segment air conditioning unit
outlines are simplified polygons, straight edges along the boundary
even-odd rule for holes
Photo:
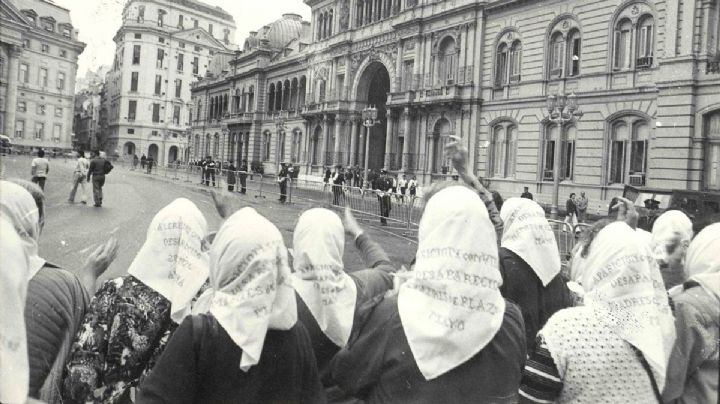
[[[634,174],[629,176],[629,185],[634,186],[644,186],[645,184],[645,174]]]
[[[554,173],[553,170],[545,170],[543,173],[543,180],[546,181],[553,181],[554,177]]]

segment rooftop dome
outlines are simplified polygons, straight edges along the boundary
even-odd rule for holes
[[[294,39],[300,38],[302,33],[302,17],[297,14],[288,13],[283,15],[282,18],[260,28],[259,32],[254,31],[250,32],[250,36],[246,40],[244,46],[244,50],[248,50],[257,47],[262,42],[267,41],[266,46],[272,49],[277,50],[283,49],[286,45]]]

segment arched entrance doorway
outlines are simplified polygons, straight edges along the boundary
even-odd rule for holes
[[[449,169],[449,164],[445,158],[444,151],[444,147],[447,142],[448,136],[452,134],[452,130],[450,122],[444,117],[436,121],[430,141],[430,147],[431,165],[430,169],[431,173],[439,173],[446,174]]]
[[[156,163],[158,160],[158,146],[155,144],[151,144],[148,149],[148,157],[152,157]]]
[[[359,102],[375,106],[378,110],[378,118],[380,122],[370,129],[370,143],[368,157],[368,168],[377,170],[383,168],[386,150],[385,147],[387,133],[387,120],[388,116],[386,107],[387,95],[390,91],[390,79],[388,71],[381,62],[376,61],[369,64],[365,69],[359,79],[357,93],[357,98]],[[358,154],[364,155],[366,145],[362,144]],[[360,161],[361,166],[365,161]]]
[[[171,146],[169,149],[167,162],[170,163],[175,162],[178,158],[178,150],[177,146]]]
[[[132,142],[126,142],[123,147],[123,155],[130,155],[130,156],[134,155],[136,151],[136,147],[134,143]]]

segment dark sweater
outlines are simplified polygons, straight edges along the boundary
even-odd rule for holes
[[[339,386],[349,394],[362,399],[367,403],[411,403],[418,404],[457,403],[513,403],[517,401],[517,395],[526,353],[525,349],[523,320],[519,309],[514,304],[507,302],[503,323],[494,338],[477,354],[461,365],[430,381],[424,378],[417,365],[407,340],[398,311],[396,295],[385,299],[374,310],[357,340],[350,346],[340,351],[330,364],[332,376]]]
[[[386,254],[379,245],[363,233],[356,239],[356,246],[363,257],[365,265],[370,268],[348,273],[356,285],[357,296],[354,319],[350,339],[362,328],[372,310],[387,290],[391,289],[393,285],[392,275],[389,274],[395,270]],[[331,359],[341,348],[334,343],[323,333],[314,317],[299,295],[296,295],[297,299],[298,321],[303,323],[309,334],[319,370],[323,374]]]
[[[136,403],[170,403],[174,404],[205,403],[295,403],[320,404],[325,403],[325,396],[319,378],[315,361],[307,332],[300,322],[287,331],[268,330],[259,362],[244,373],[239,366],[243,351],[234,342],[212,315],[187,316],[173,335],[159,361],[140,387]]]
[[[522,312],[525,327],[527,350],[531,353],[535,346],[537,332],[542,328],[550,317],[559,310],[572,306],[572,297],[562,277],[558,274],[547,286],[543,287],[542,282],[530,266],[519,256],[507,248],[501,247],[499,251],[500,265],[500,270],[503,280],[503,284],[500,289],[503,297],[517,304]]]

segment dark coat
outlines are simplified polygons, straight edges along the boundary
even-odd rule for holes
[[[239,366],[243,351],[233,341],[224,329],[212,315],[187,316],[171,338],[163,354],[152,371],[139,388],[137,403],[171,403],[175,404],[210,403],[325,403],[325,398],[307,331],[300,322],[287,331],[269,330],[266,335],[260,361],[247,372],[242,371]]]
[[[536,337],[537,333],[554,313],[562,309],[572,306],[572,297],[562,277],[558,274],[547,286],[543,287],[542,283],[532,268],[519,256],[507,248],[499,248],[500,270],[503,281],[500,291],[503,297],[517,304],[520,308],[524,319],[527,349],[531,353],[535,346]]]
[[[384,299],[374,310],[357,340],[337,354],[330,365],[333,379],[347,393],[364,400],[365,404],[378,403],[405,403],[426,404],[449,403],[515,403],[526,356],[522,315],[518,307],[507,301],[503,323],[494,338],[479,352],[463,364],[432,380],[426,380],[418,368],[401,322],[395,295]]]

